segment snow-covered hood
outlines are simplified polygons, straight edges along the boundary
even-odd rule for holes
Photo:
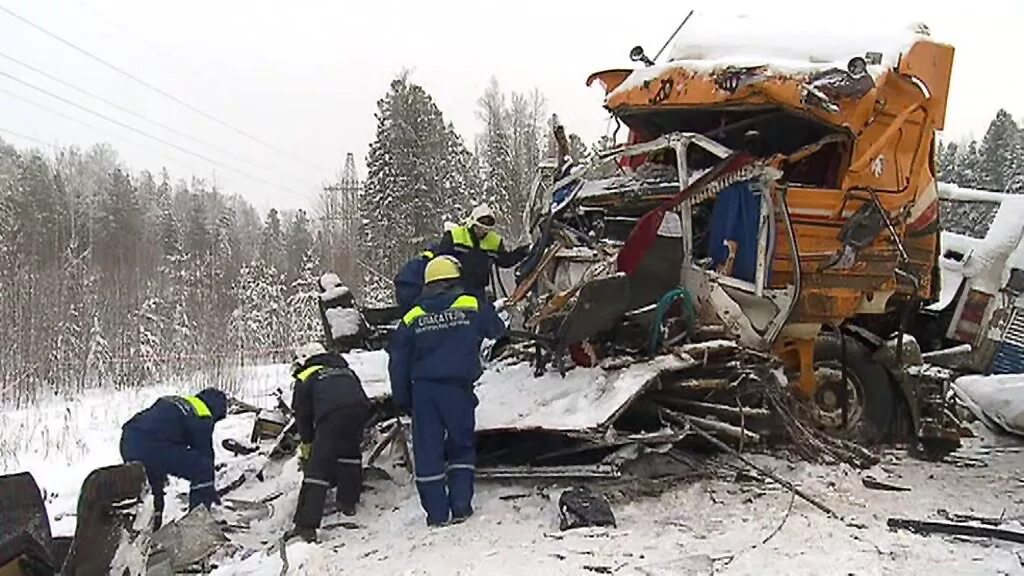
[[[680,34],[669,55],[670,62],[692,68],[713,69],[728,66],[754,66],[767,65],[779,74],[793,75],[806,74],[830,68],[845,69],[850,58],[872,52],[881,54],[881,63],[868,69],[877,77],[883,71],[897,65],[901,55],[920,39],[929,38],[921,32],[927,29],[920,24],[892,24],[881,18],[852,20],[833,12],[820,18],[795,17],[787,12],[776,11],[768,14],[731,16],[711,13],[696,13]]]
[[[872,53],[881,54],[878,64],[869,64],[867,71],[876,81],[887,71],[899,65],[900,59],[917,41],[930,39],[927,26],[919,23],[891,24],[883,18],[866,18],[833,13],[821,14],[819,18],[808,17],[805,10],[801,9],[801,18],[795,19],[786,11],[753,15],[731,15],[697,12],[681,31],[669,54],[668,62],[635,70],[618,86],[608,94],[608,99],[649,82],[674,69],[682,69],[699,74],[712,74],[730,68],[764,67],[763,75],[777,77],[806,78],[814,74],[834,69],[846,70],[850,59]]]

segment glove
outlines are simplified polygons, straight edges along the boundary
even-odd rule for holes
[[[312,448],[312,444],[303,442],[299,445],[298,449],[300,462],[304,463],[309,460],[311,453]]]
[[[518,247],[514,249],[512,253],[514,257],[518,260],[522,260],[526,258],[529,254],[532,248],[531,244],[527,244]]]

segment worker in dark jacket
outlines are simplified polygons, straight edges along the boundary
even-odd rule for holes
[[[395,298],[402,316],[412,308],[420,294],[423,286],[423,278],[426,265],[436,254],[432,249],[428,249],[406,262],[400,269],[393,280],[395,291]]]
[[[488,205],[482,204],[473,209],[465,224],[446,231],[433,251],[433,256],[450,255],[458,259],[461,267],[462,284],[467,293],[483,298],[491,276],[492,262],[502,268],[510,268],[521,262],[529,253],[530,246],[521,246],[511,251],[507,250],[501,236],[493,230],[496,223],[495,215]]]
[[[426,267],[423,292],[416,304],[404,317],[390,343],[389,371],[394,403],[402,413],[412,413],[415,481],[429,526],[438,526],[453,521],[462,521],[472,515],[475,451],[474,437],[476,397],[472,388],[481,375],[480,348],[484,338],[498,339],[506,328],[488,302],[462,292],[458,262],[450,256],[441,256],[430,261]]]
[[[294,385],[292,406],[300,436],[300,457],[304,462],[304,478],[299,494],[293,529],[289,534],[311,542],[316,540],[316,532],[322,520],[327,492],[332,485],[337,486],[336,498],[339,509],[347,516],[355,515],[362,487],[361,442],[364,428],[369,417],[370,404],[359,379],[341,355],[329,353],[317,342],[298,348],[293,366]]]
[[[215,388],[206,388],[194,396],[169,396],[160,398],[150,407],[132,417],[122,428],[120,451],[125,462],[139,461],[144,467],[154,498],[154,527],[160,528],[164,506],[164,489],[168,475],[182,478],[190,481],[189,508],[217,503],[219,499],[215,488],[213,434],[215,424],[227,415],[227,396]]]

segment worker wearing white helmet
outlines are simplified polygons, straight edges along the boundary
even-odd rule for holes
[[[300,459],[304,465],[304,479],[299,493],[293,528],[286,537],[299,537],[308,541],[314,541],[322,519],[328,487],[337,486],[336,496],[338,507],[344,515],[355,515],[362,487],[362,464],[360,447],[364,428],[369,416],[370,404],[359,379],[341,355],[330,353],[320,343],[310,343],[299,347],[294,351],[292,367],[294,382],[292,407],[300,437]]]
[[[492,262],[502,268],[510,268],[521,262],[528,255],[530,247],[527,245],[508,251],[501,236],[495,231],[496,219],[494,212],[487,204],[480,204],[474,208],[463,224],[446,231],[430,256],[449,255],[453,256],[460,262],[463,288],[468,292],[483,297],[490,278]]]

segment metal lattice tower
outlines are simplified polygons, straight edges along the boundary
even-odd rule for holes
[[[324,192],[321,199],[322,230],[325,235],[325,244],[324,264],[337,274],[348,287],[358,290],[362,274],[359,264],[360,254],[359,232],[360,228],[359,203],[363,184],[359,179],[353,154],[348,152],[338,183],[324,186]]]

